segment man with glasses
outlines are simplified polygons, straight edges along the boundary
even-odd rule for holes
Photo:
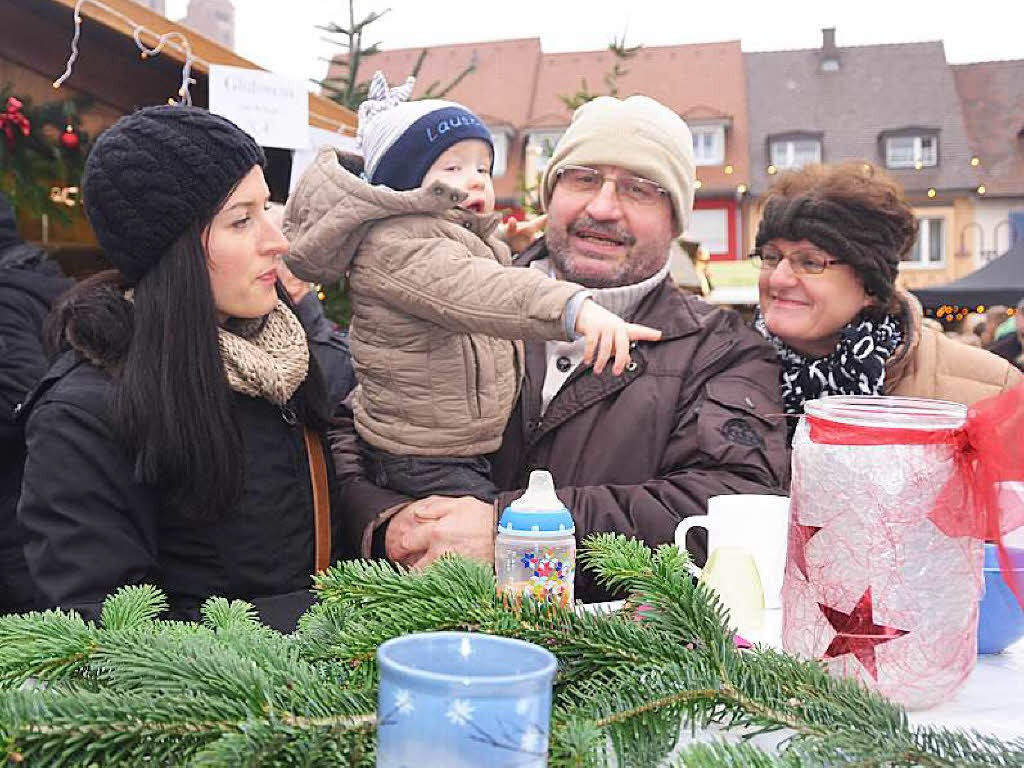
[[[494,480],[500,492],[493,506],[471,498],[432,497],[414,501],[383,493],[362,479],[350,438],[341,433],[334,445],[346,506],[347,536],[359,556],[384,556],[407,565],[425,565],[449,550],[491,561],[497,516],[524,489],[531,469],[551,470],[559,497],[574,516],[578,540],[596,532],[616,532],[637,537],[653,547],[671,541],[681,518],[705,513],[707,498],[722,494],[784,494],[789,464],[778,384],[779,371],[772,349],[733,312],[717,309],[676,289],[667,272],[670,243],[686,228],[692,212],[695,170],[690,130],[677,115],[651,98],[635,96],[622,100],[603,96],[577,109],[544,174],[541,192],[548,216],[547,233],[518,258],[518,265],[587,286],[596,302],[623,317],[663,331],[660,341],[638,343],[622,376],[597,375],[584,363],[582,342],[539,342],[526,344],[526,370],[520,398],[493,461]],[[607,598],[586,569],[577,570],[576,597],[588,601]],[[695,533],[686,543],[699,564],[706,558],[706,542]]]

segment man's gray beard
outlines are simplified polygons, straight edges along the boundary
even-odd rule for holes
[[[639,248],[634,244],[625,262],[615,265],[620,268],[618,274],[609,275],[606,279],[599,278],[590,273],[581,274],[573,265],[570,249],[568,228],[557,232],[550,227],[545,238],[548,253],[559,277],[564,280],[577,283],[591,289],[612,288],[639,283],[653,276],[665,265],[669,257],[670,240],[663,244],[653,243],[645,248]]]

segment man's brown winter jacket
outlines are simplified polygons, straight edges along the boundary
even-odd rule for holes
[[[672,541],[679,520],[705,512],[708,497],[721,494],[784,494],[788,491],[789,459],[779,386],[779,371],[774,349],[733,313],[680,293],[668,279],[643,300],[631,320],[663,331],[660,342],[640,342],[632,352],[632,362],[622,376],[594,375],[590,366],[579,366],[540,417],[541,393],[546,364],[544,344],[527,343],[526,372],[522,394],[506,429],[503,444],[493,459],[495,485],[502,491],[495,505],[496,514],[523,491],[530,469],[551,470],[559,497],[572,512],[579,540],[597,532],[615,532],[637,537],[652,547]],[[372,533],[386,511],[408,500],[373,486],[363,478],[351,433],[339,428],[330,435],[346,510],[344,537],[352,555],[371,556]],[[576,596],[588,602],[608,597],[584,568],[577,575]],[[695,530],[686,543],[698,564],[706,558],[706,540]],[[519,259],[520,264],[548,256],[542,240]]]

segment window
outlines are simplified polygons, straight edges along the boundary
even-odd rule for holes
[[[725,125],[696,125],[691,127],[695,160],[697,166],[719,165],[723,164],[725,159]]]
[[[526,149],[526,161],[525,176],[527,187],[531,189],[538,185],[542,175],[553,154],[554,148],[564,132],[560,129],[550,131],[537,131],[529,134]]]
[[[916,167],[919,162],[923,166],[935,166],[937,162],[937,136],[900,136],[886,138],[886,165],[890,168],[905,168]]]
[[[506,129],[490,130],[493,144],[494,158],[492,176],[494,178],[498,178],[504,175],[507,169],[508,153],[510,141],[510,137]]]
[[[816,164],[821,162],[821,141],[815,138],[805,138],[801,139],[781,140],[773,140],[770,146],[771,164],[780,169],[797,169],[809,164]]]
[[[715,208],[717,209],[695,209],[692,213],[690,224],[684,237],[698,243],[710,254],[729,254],[728,211],[725,209]]]
[[[923,217],[918,219],[919,227],[919,233],[913,248],[901,259],[906,263],[921,266],[938,266],[945,263],[945,219],[940,217]]]

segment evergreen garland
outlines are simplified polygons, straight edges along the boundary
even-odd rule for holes
[[[554,606],[510,603],[497,595],[491,567],[450,556],[414,574],[382,563],[358,561],[337,564],[317,580],[321,601],[302,618],[298,632],[286,637],[258,624],[250,605],[214,597],[205,604],[201,624],[160,621],[167,600],[149,586],[125,587],[107,599],[98,627],[69,612],[51,611],[0,618],[0,748],[9,764],[60,766],[119,765],[273,766],[310,765],[373,766],[377,645],[395,636],[425,630],[467,630],[520,638],[549,648],[559,659],[550,742],[550,766],[754,766],[1024,766],[1024,740],[1005,743],[978,733],[911,727],[903,710],[850,680],[832,678],[819,663],[801,661],[771,650],[739,651],[734,647],[723,608],[712,591],[687,576],[687,555],[671,545],[652,551],[639,542],[608,534],[589,539],[581,559],[609,586],[631,594],[628,604],[649,606],[637,622],[631,609],[615,614],[577,614]],[[714,725],[746,735],[777,731],[783,743],[771,754],[745,742],[677,745],[687,728]]]
[[[67,206],[55,202],[49,197],[53,185],[79,186],[90,141],[89,135],[81,130],[80,114],[92,105],[92,99],[52,101],[36,105],[26,96],[16,93],[12,83],[6,83],[0,89],[0,111],[5,109],[12,97],[21,103],[20,111],[28,121],[29,131],[27,136],[16,130],[10,138],[0,131],[0,191],[16,210],[27,212],[33,219],[46,214],[65,224],[73,220]],[[63,147],[57,137],[69,126],[78,143],[74,148]]]

